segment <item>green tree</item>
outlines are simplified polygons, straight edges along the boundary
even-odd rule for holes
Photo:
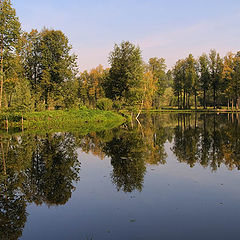
[[[174,95],[177,96],[178,102],[178,107],[179,109],[185,106],[185,102],[184,104],[182,100],[183,89],[183,85],[185,77],[185,60],[178,60],[174,67],[172,73],[173,71],[173,85]]]
[[[35,110],[40,110],[39,106],[40,104],[41,91],[40,87],[41,73],[42,75],[41,54],[40,48],[41,40],[41,35],[37,30],[33,30],[29,33],[24,33],[21,38],[21,50],[22,64],[24,68],[25,78],[29,81],[31,88],[32,95],[34,96],[34,104]]]
[[[9,0],[0,0],[0,10],[1,8],[0,15],[0,55],[1,59],[0,66],[0,109],[2,106],[3,89],[4,77],[4,56],[7,56],[9,53],[14,52],[17,46],[20,34],[20,23],[17,17],[16,18],[16,13],[14,8],[12,8],[11,1]]]
[[[232,83],[233,85],[234,93],[236,101],[236,109],[240,108],[239,107],[240,101],[239,97],[240,99],[240,52],[239,52],[235,55],[234,60],[234,66],[233,79],[233,83]]]
[[[157,83],[157,87],[155,96],[154,103],[155,107],[159,106],[159,98],[162,97],[165,91],[167,86],[167,82],[166,69],[167,67],[164,58],[150,58],[148,63],[148,67],[151,72],[152,72],[153,76]]]
[[[114,100],[121,100],[129,106],[133,106],[140,103],[142,99],[143,90],[143,86],[142,82],[143,78],[143,65],[140,48],[136,46],[128,41],[124,42],[124,41],[119,45],[115,44],[114,49],[110,54],[109,58],[109,62],[111,66],[109,72],[109,76],[106,80],[104,84],[105,88],[106,96]]]
[[[223,68],[223,63],[221,58],[220,57],[219,53],[216,52],[216,50],[211,50],[209,55],[210,65],[209,63],[210,69],[210,81],[211,87],[213,91],[213,100],[214,110],[216,107],[216,103],[218,95],[218,93],[221,88],[221,84]]]
[[[191,92],[193,91],[195,98],[195,109],[197,109],[197,96],[199,85],[198,77],[197,72],[197,63],[192,54],[188,54],[190,55],[186,58],[186,70],[185,75],[186,73],[185,91],[186,91],[188,95],[187,99],[188,98],[187,104],[188,108],[190,108],[190,104],[189,104]]]
[[[234,54],[230,52],[224,57],[223,70],[223,79],[224,89],[224,93],[227,97],[228,101],[228,110],[229,108],[230,99],[232,99],[232,109],[233,107],[234,89]]]
[[[41,67],[40,86],[45,103],[45,108],[48,109],[51,107],[51,102],[57,101],[57,98],[61,96],[61,92],[60,89],[62,84],[67,81],[73,81],[75,77],[76,73],[76,56],[70,53],[72,48],[69,42],[67,37],[60,31],[44,29],[41,33],[41,41],[40,45],[41,59],[40,61]]]
[[[206,54],[202,54],[199,58],[199,72],[200,76],[199,77],[200,87],[203,92],[203,102],[204,108],[205,110],[207,106],[206,101],[206,94],[209,89],[210,81],[209,63],[209,60],[207,55]]]

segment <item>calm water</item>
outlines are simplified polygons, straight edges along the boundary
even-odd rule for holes
[[[108,131],[81,136],[76,133],[61,133],[37,135],[20,133],[0,137],[0,188],[0,239],[46,240],[51,239],[77,240],[94,239],[198,239],[238,239],[240,232],[239,228],[240,210],[240,116],[232,115],[218,115],[157,114],[140,117],[141,125],[136,122]]]

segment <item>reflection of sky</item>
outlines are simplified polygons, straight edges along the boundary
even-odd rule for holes
[[[149,165],[144,179],[144,186],[142,192],[124,193],[116,189],[111,180],[112,167],[109,158],[101,160],[91,154],[79,153],[79,159],[81,163],[80,180],[74,193],[66,205],[50,208],[43,206],[37,207],[33,205],[28,206],[27,211],[29,215],[23,234],[23,240],[34,239],[69,239],[73,240],[82,239],[119,239],[187,239],[216,239],[220,240],[235,239],[238,234],[238,221],[240,214],[240,191],[238,185],[240,178],[238,170],[230,171],[223,166],[214,173],[209,169],[205,169],[197,163],[193,169],[184,163],[179,163],[171,150],[172,144],[166,143],[165,148],[168,155],[167,164],[157,166]]]
[[[100,63],[107,67],[107,57],[109,52],[112,48],[114,43],[118,43],[124,40],[129,40],[139,45],[143,51],[144,60],[146,61],[151,57],[163,57],[167,59],[167,63],[170,68],[177,59],[185,57],[191,52],[197,57],[203,52],[207,52],[213,47],[223,55],[230,50],[236,52],[239,48],[240,28],[239,30],[240,10],[240,0],[203,0],[199,1],[185,0],[170,0],[166,1],[160,0],[91,0],[87,1],[83,0],[43,0],[39,1],[27,0],[12,0],[13,4],[22,23],[23,29],[28,31],[34,28],[42,29],[44,26],[49,28],[60,29],[66,33],[72,44],[75,52],[79,57],[78,61],[81,71],[95,67]]]

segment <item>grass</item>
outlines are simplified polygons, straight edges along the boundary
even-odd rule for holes
[[[196,108],[187,109],[169,108],[154,109],[150,110],[145,110],[142,112],[164,112],[169,113],[167,112],[180,113],[189,113],[196,112],[209,113],[213,112],[212,113],[216,112],[217,113],[230,113],[239,112],[240,114],[240,109],[238,110],[234,108],[233,110],[231,109],[223,108],[219,109],[215,109],[211,107],[210,109],[210,107],[206,109],[202,108],[200,108],[194,109]]]
[[[23,126],[22,123],[22,114],[14,112],[15,113],[3,113],[0,115],[1,129],[5,131],[6,127],[6,118],[8,121],[8,127],[9,131],[15,131],[23,128],[25,131],[32,132],[58,132],[65,131],[78,132],[84,134],[86,134],[90,132],[99,131],[115,127],[123,123],[126,119],[122,116],[114,112],[109,111],[93,110],[56,110],[52,111],[35,112],[23,113]]]

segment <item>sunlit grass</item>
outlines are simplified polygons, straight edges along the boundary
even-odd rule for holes
[[[17,113],[1,114],[0,117],[1,124],[1,128],[4,132],[7,127],[9,131],[19,129],[23,129],[30,132],[57,132],[66,131],[79,132],[83,134],[90,132],[99,131],[115,127],[119,125],[125,121],[125,118],[118,114],[110,111],[90,110],[57,110],[53,111],[35,112],[23,113],[25,114]]]

